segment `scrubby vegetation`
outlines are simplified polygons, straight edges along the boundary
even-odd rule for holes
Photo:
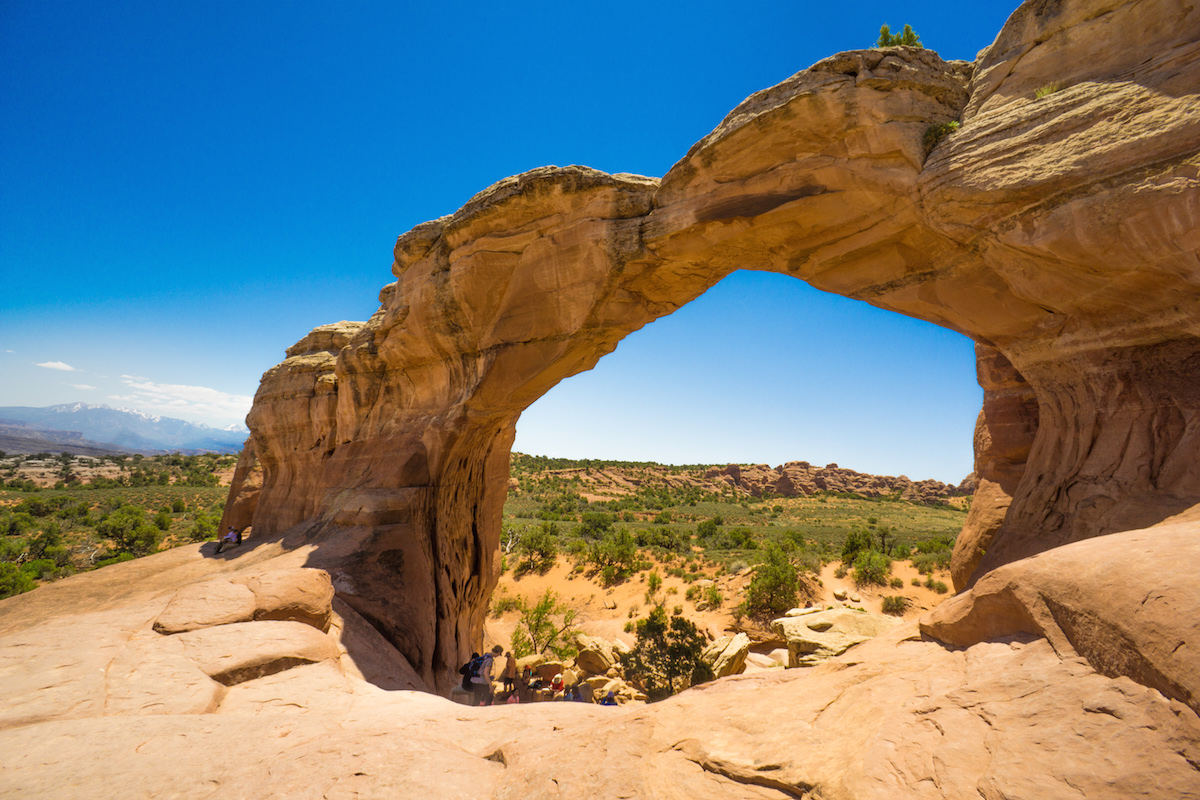
[[[145,555],[166,547],[215,538],[228,489],[219,486],[218,472],[232,467],[237,456],[117,456],[86,458],[44,453],[28,456],[0,456],[0,568],[0,598],[31,590],[37,583]],[[28,475],[50,475],[55,484],[41,488]]]
[[[637,640],[632,652],[620,654],[620,659],[626,678],[641,687],[651,702],[668,697],[684,689],[713,679],[712,669],[702,657],[706,639],[693,623],[682,616],[679,609],[669,617],[661,606],[655,606],[646,619],[640,619],[634,624]]]
[[[667,467],[651,463],[564,460],[513,454],[511,475],[517,479],[504,510],[505,540],[517,557],[515,575],[547,569],[559,553],[570,558],[575,575],[589,576],[606,586],[637,579],[646,581],[644,599],[646,607],[685,608],[668,604],[668,591],[678,591],[696,612],[729,607],[736,617],[763,622],[806,601],[824,563],[839,562],[838,577],[851,574],[859,588],[882,587],[903,590],[906,582],[892,575],[893,561],[911,559],[922,570],[946,570],[955,537],[966,516],[965,505],[908,503],[897,496],[869,498],[848,492],[825,492],[803,497],[754,496],[722,485],[712,490],[703,489],[709,466]],[[728,598],[710,581],[729,574],[749,574],[749,582],[738,596]],[[661,581],[673,577],[685,585],[663,592]]]

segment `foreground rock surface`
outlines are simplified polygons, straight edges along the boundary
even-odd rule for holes
[[[348,607],[336,600],[329,631],[302,622],[270,620],[220,623],[166,636],[154,630],[154,621],[193,586],[208,592],[216,581],[312,581],[296,564],[311,552],[261,544],[233,563],[206,557],[199,547],[186,547],[79,576],[0,602],[0,796],[51,798],[413,797],[442,798],[797,798],[1200,798],[1199,625],[1200,514],[1200,509],[1154,528],[1089,539],[1008,565],[920,621],[891,628],[816,667],[762,671],[716,680],[659,703],[611,708],[565,702],[469,709],[420,690],[399,653]],[[135,566],[139,580],[115,606],[95,613],[87,597],[126,586]],[[732,637],[720,650],[735,657],[743,644]],[[787,618],[800,624],[830,611]]]

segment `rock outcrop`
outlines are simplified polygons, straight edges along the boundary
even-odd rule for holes
[[[764,464],[744,466],[734,464],[708,470],[703,477],[759,497],[767,493],[781,497],[792,497],[823,492],[849,492],[865,497],[894,497],[905,501],[932,504],[969,493],[957,487],[934,480],[911,481],[907,476],[879,476],[860,473],[831,464],[821,467],[815,467],[807,462],[799,461],[772,468]]]
[[[816,608],[775,620],[771,624],[772,629],[779,639],[787,643],[790,667],[811,667],[843,653],[852,647],[875,637],[897,626],[900,622],[893,617],[874,614],[859,609],[837,608],[822,610]]]
[[[224,524],[252,524],[256,536],[291,535],[317,546],[310,565],[330,570],[340,597],[378,628],[432,685],[448,689],[454,669],[481,635],[483,610],[496,578],[499,522],[515,423],[521,411],[561,379],[591,367],[626,334],[683,305],[736,268],[774,270],[830,290],[961,331],[977,340],[985,401],[977,436],[977,498],[952,570],[959,589],[997,566],[1068,542],[1151,524],[1200,502],[1200,273],[1197,269],[1200,149],[1195,56],[1199,12],[1165,0],[1139,4],[1066,0],[1023,6],[974,64],[941,61],[934,53],[901,48],[841,53],[747,99],[660,180],[575,167],[537,169],[490,186],[452,215],[419,226],[397,240],[393,274],[370,321],[318,327],[265,376],[249,419],[253,444],[239,467]],[[770,483],[816,484],[821,474],[794,464]],[[963,126],[927,152],[924,135],[935,124],[960,119]],[[1052,82],[1062,88],[1038,99],[1034,90]]]
[[[1200,499],[1200,8],[1169,0],[1030,0],[972,65],[905,48],[841,53],[745,100],[660,180],[575,167],[538,169],[494,184],[454,213],[399,237],[391,283],[370,320],[314,330],[262,379],[223,525],[254,526],[237,558],[210,558],[192,546],[79,576],[0,602],[0,796],[194,796],[673,797],[1200,797],[1196,654]],[[811,669],[765,671],[721,680],[648,707],[613,709],[573,704],[467,710],[411,688],[447,693],[465,656],[481,642],[484,610],[497,578],[500,516],[519,413],[561,379],[591,367],[628,333],[678,308],[737,268],[770,270],[960,331],[977,340],[985,402],[976,438],[979,495],[953,565],[961,596],[917,626],[903,624]],[[334,594],[305,592],[285,604],[277,572],[301,568],[327,574]],[[952,119],[963,125],[927,151],[925,132]],[[263,604],[288,608],[284,618],[258,617]]]

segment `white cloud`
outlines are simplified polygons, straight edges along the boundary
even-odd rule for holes
[[[230,394],[207,387],[186,385],[156,383],[146,379],[125,375],[122,382],[133,392],[123,395],[112,395],[109,399],[128,404],[142,410],[187,419],[224,423],[243,420],[252,405],[253,397]]]
[[[69,384],[77,389],[86,390],[95,390],[97,387],[84,384]]]
[[[35,365],[44,368],[72,372],[77,371],[75,368],[63,362],[57,361],[36,363]]]

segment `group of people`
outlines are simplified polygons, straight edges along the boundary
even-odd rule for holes
[[[473,653],[471,659],[458,670],[463,676],[462,689],[472,692],[472,706],[493,705],[499,702],[511,704],[532,702],[538,700],[563,700],[580,702],[597,702],[602,705],[616,705],[615,693],[610,691],[602,698],[596,701],[592,686],[585,682],[579,682],[567,687],[562,673],[557,673],[549,682],[536,675],[529,666],[519,671],[516,660],[511,652],[505,652],[499,644],[484,654]],[[501,692],[496,692],[494,683],[498,679],[502,686]],[[503,664],[497,674],[497,666],[502,660]]]

